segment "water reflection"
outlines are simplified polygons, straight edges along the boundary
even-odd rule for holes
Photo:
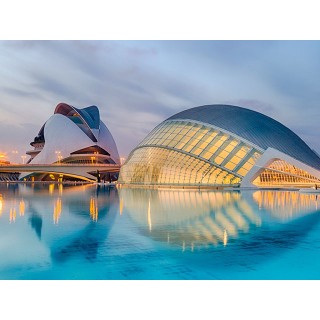
[[[35,231],[36,234],[39,239],[40,240],[41,240],[42,222],[42,217],[36,213],[32,213],[28,220],[29,220],[31,226]]]
[[[118,209],[118,196],[116,188],[107,188],[102,186],[86,185],[73,186],[52,184],[48,185],[33,184],[5,185],[0,185],[0,227],[5,228],[6,221],[14,227],[18,234],[21,233],[24,238],[27,233],[27,227],[32,230],[41,244],[50,250],[50,255],[52,260],[58,262],[66,261],[76,256],[91,260],[95,259],[99,246],[104,243],[113,225]]]
[[[320,199],[317,194],[303,194],[298,192],[267,190],[262,191],[254,191],[253,196],[254,201],[258,204],[259,209],[265,209],[276,218],[281,220],[286,221],[293,219],[304,214],[316,211],[320,208],[319,203]]]
[[[249,235],[252,241],[258,237],[271,236],[275,239],[276,237],[273,232],[279,232],[283,235],[285,231],[291,229],[287,222],[298,221],[302,219],[308,220],[312,223],[303,223],[303,227],[298,229],[301,234],[311,228],[313,224],[319,220],[319,215],[311,215],[318,210],[318,198],[311,194],[301,194],[297,192],[281,191],[258,191],[254,192],[248,191],[239,192],[231,191],[202,191],[180,190],[151,190],[123,188],[119,190],[120,201],[123,213],[127,214],[139,227],[140,232],[144,235],[158,241],[180,246],[183,252],[189,248],[192,252],[196,248],[211,246],[227,247],[230,243],[236,244],[248,240]],[[265,231],[273,223],[273,228],[269,233]],[[291,235],[286,241],[291,242],[295,237]]]
[[[0,256],[6,257],[0,261],[0,278],[75,278],[152,279],[232,278],[232,271],[238,272],[235,277],[241,278],[245,272],[251,273],[257,263],[265,273],[255,276],[261,279],[269,272],[268,265],[283,254],[284,258],[280,268],[277,264],[274,273],[283,275],[287,269],[286,264],[293,265],[296,258],[304,262],[305,252],[309,252],[308,268],[303,275],[307,277],[313,265],[313,254],[318,252],[320,241],[317,232],[309,232],[320,223],[318,196],[286,191],[214,191],[119,189],[91,185],[23,184],[0,184]],[[299,266],[295,265],[296,274],[300,274]],[[318,277],[319,262],[314,273]],[[285,260],[292,253],[291,261]]]

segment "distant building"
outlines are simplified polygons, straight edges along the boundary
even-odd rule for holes
[[[320,158],[305,142],[289,129],[275,120],[258,112],[240,107],[229,105],[207,105],[189,109],[176,114],[159,124],[130,154],[120,172],[119,183],[133,185],[176,186],[205,186],[278,187],[307,186],[320,184]]]
[[[27,164],[110,164],[120,164],[120,160],[116,144],[110,132],[106,126],[101,120],[99,111],[96,106],[92,106],[80,109],[64,103],[59,103],[55,109],[54,113],[45,123],[41,128],[38,134],[30,144],[34,148],[26,152],[30,157]],[[25,173],[20,176],[20,179],[27,179],[32,176],[39,180],[50,180],[50,175],[37,173]],[[109,180],[115,180],[117,177],[113,173],[112,176],[105,177]]]

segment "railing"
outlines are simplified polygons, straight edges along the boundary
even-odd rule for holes
[[[56,163],[54,164],[8,164],[0,164],[0,167],[20,168],[21,167],[59,167],[63,166],[70,167],[115,167],[113,168],[119,167],[120,169],[121,165],[111,164],[68,164],[62,163],[60,164]]]

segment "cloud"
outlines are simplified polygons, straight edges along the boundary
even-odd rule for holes
[[[291,128],[316,149],[320,150],[320,142],[315,138],[318,128],[319,110],[318,106],[320,82],[318,75],[320,46],[318,41],[107,41],[2,41],[0,45],[0,131],[0,147],[6,144],[9,137],[14,137],[13,142],[21,149],[28,150],[29,137],[33,137],[42,125],[51,115],[59,102],[65,102],[81,108],[91,105],[99,106],[102,119],[110,129],[118,145],[121,154],[125,156],[150,131],[160,122],[174,114],[187,108],[206,104],[225,103],[240,105],[263,113],[276,119]],[[22,126],[25,122],[29,123],[27,130]]]

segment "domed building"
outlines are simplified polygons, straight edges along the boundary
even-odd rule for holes
[[[120,161],[118,151],[114,140],[110,132],[106,126],[101,120],[99,111],[96,106],[90,106],[82,109],[76,108],[65,103],[61,103],[56,106],[54,113],[45,123],[41,128],[38,134],[30,144],[34,149],[26,152],[30,157],[27,164],[115,164],[120,165]],[[31,175],[38,180],[46,180],[48,175],[39,173]],[[30,176],[30,172],[20,175],[20,179]]]
[[[297,187],[314,185],[320,183],[320,158],[302,139],[289,129],[274,119],[255,111],[233,105],[207,105],[189,109],[176,114],[159,124],[130,154],[120,172],[119,183],[133,185],[176,186],[223,187],[227,186],[240,187]]]

